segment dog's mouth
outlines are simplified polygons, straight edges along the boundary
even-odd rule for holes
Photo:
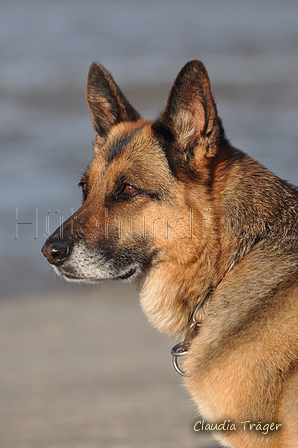
[[[122,280],[123,281],[139,281],[141,277],[145,274],[147,268],[151,263],[154,253],[144,263],[144,258],[139,255],[128,250],[124,251],[119,251],[115,253],[97,249],[91,248],[81,243],[74,246],[68,256],[56,263],[52,263],[56,274],[71,282],[90,283],[96,283],[104,281]]]
[[[134,276],[135,275],[137,271],[137,267],[132,267],[128,272],[122,275],[119,275],[116,279],[116,280],[120,279],[118,280],[127,280]]]
[[[127,272],[122,273],[118,275],[108,275],[105,277],[101,278],[89,276],[82,274],[77,273],[72,267],[68,266],[62,266],[64,265],[58,267],[54,265],[54,269],[57,274],[67,280],[67,281],[85,283],[96,283],[108,280],[120,280],[124,281],[127,280],[131,280],[135,276],[137,276],[138,267],[136,266],[131,267]]]

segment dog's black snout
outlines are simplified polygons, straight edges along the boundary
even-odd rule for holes
[[[58,265],[65,261],[66,258],[70,255],[73,245],[70,241],[65,240],[61,240],[51,241],[49,238],[45,243],[41,250],[43,254],[47,258],[50,263],[54,265]]]

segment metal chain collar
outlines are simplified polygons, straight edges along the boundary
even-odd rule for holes
[[[199,302],[194,311],[192,315],[192,322],[189,326],[185,337],[183,341],[175,345],[171,350],[172,359],[173,365],[175,369],[181,376],[185,376],[185,372],[181,369],[178,362],[178,358],[184,356],[188,351],[190,344],[190,338],[195,328],[202,326],[202,325],[197,319],[196,321],[196,316],[203,304],[208,298],[212,292],[209,292],[206,297]],[[217,287],[221,284],[227,275],[235,265],[235,260],[230,266],[228,270],[220,282]]]
[[[197,306],[194,311],[192,317],[192,322],[189,326],[185,337],[183,341],[177,344],[171,349],[172,359],[173,365],[175,369],[180,375],[185,376],[185,372],[181,369],[178,362],[178,358],[185,355],[187,352],[189,348],[190,342],[189,340],[195,328],[202,326],[195,318],[204,301],[204,298]]]

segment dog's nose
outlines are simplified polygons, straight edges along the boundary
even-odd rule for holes
[[[50,241],[50,239],[48,239],[45,243],[41,250],[44,256],[48,259],[49,263],[53,264],[54,265],[58,265],[62,263],[70,254],[72,249],[73,244],[71,244],[71,241],[64,240]]]

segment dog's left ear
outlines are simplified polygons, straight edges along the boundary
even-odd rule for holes
[[[207,71],[203,63],[197,59],[189,62],[182,68],[173,85],[170,92],[166,107],[160,118],[153,126],[161,133],[170,131],[175,147],[182,156],[190,153],[194,153],[197,148],[204,149],[204,153],[208,156],[215,156],[218,144],[218,139],[221,129],[221,123],[218,117],[216,106],[211,93],[210,82]]]
[[[110,74],[102,65],[97,62],[93,62],[90,67],[88,77],[86,96],[95,133],[100,137],[105,138],[113,126],[121,122],[128,121],[137,121],[140,117],[139,113],[132,107],[119,88]]]

